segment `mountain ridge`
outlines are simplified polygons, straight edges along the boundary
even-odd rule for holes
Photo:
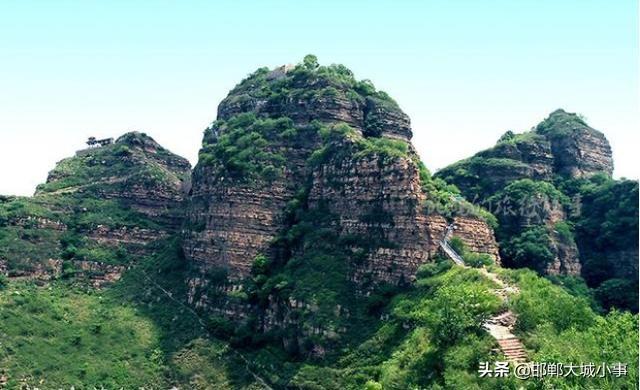
[[[525,383],[512,377],[479,378],[481,363],[517,360],[570,362],[618,360],[629,365],[629,376],[618,378],[561,377],[526,382],[532,386],[633,386],[637,381],[637,314],[628,297],[634,272],[631,249],[637,229],[637,182],[611,180],[608,142],[578,117],[558,110],[530,134],[503,136],[497,147],[442,173],[430,174],[413,148],[410,121],[393,99],[367,81],[360,81],[343,65],[322,66],[309,54],[299,65],[257,70],[231,90],[218,108],[218,119],[205,130],[198,163],[192,171],[186,160],[167,151],[144,133],[126,133],[111,144],[82,151],[58,164],[33,198],[0,197],[0,272],[10,277],[0,277],[0,385],[65,386],[252,389],[261,388],[303,389],[518,388]],[[501,200],[507,195],[513,207],[534,198],[544,200],[531,213],[501,213],[471,196],[477,193],[482,200]],[[485,330],[491,322],[508,328],[507,341],[500,343]],[[466,266],[454,265],[442,250],[444,240]],[[582,196],[585,213],[577,213],[571,200]],[[589,289],[577,275],[584,274],[593,289]]]

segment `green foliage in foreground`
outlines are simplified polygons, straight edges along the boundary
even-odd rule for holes
[[[638,316],[627,312],[623,313],[614,310],[605,316],[598,315],[592,310],[589,300],[581,296],[573,296],[563,289],[555,286],[548,280],[539,277],[531,270],[512,270],[500,269],[502,276],[518,285],[521,291],[510,303],[513,311],[518,314],[519,320],[516,326],[526,345],[532,352],[532,361],[547,362],[610,364],[619,362],[628,364],[628,375],[620,378],[583,378],[569,377],[546,381],[556,388],[582,388],[589,387],[605,389],[637,389],[638,375]]]
[[[259,388],[236,351],[231,350],[226,343],[210,338],[193,313],[182,304],[185,298],[184,263],[178,253],[178,247],[175,241],[166,246],[158,246],[159,256],[141,260],[139,267],[127,273],[121,281],[106,290],[85,290],[60,281],[41,288],[23,282],[6,282],[0,290],[0,374],[8,377],[7,388],[19,388],[21,384],[43,388],[126,388],[169,388],[173,386],[192,389],[228,389]],[[172,298],[163,293],[159,286],[172,292]]]
[[[496,362],[505,359],[492,351],[496,343],[480,326],[484,319],[500,310],[503,304],[490,290],[498,287],[477,270],[456,267],[444,260],[421,267],[416,281],[410,290],[394,295],[375,312],[375,319],[365,334],[342,341],[344,346],[327,360],[293,358],[275,342],[248,348],[230,347],[227,343],[210,337],[204,323],[184,303],[186,288],[183,281],[187,271],[176,241],[158,247],[158,255],[141,261],[139,266],[129,271],[116,285],[101,291],[85,291],[59,282],[42,288],[11,281],[0,289],[0,363],[13,388],[22,382],[43,388],[96,385],[108,388],[145,386],[149,388],[232,389],[262,388],[254,374],[275,388],[326,389],[353,389],[372,388],[395,389],[422,388],[471,389],[542,389],[551,384],[533,380],[521,381],[514,378],[479,378],[477,372],[480,361]],[[628,363],[629,376],[617,379],[559,379],[552,383],[554,388],[578,388],[586,386],[608,389],[634,388],[637,379],[637,316],[615,312],[603,317],[595,313],[587,300],[573,295],[526,270],[513,271],[492,267],[506,280],[520,287],[520,295],[512,297],[508,305],[521,317],[517,329],[534,361]],[[256,272],[265,272],[263,260],[257,259]],[[160,287],[173,294],[170,298]]]
[[[20,382],[45,388],[93,386],[115,388],[126,383],[134,387],[146,385],[156,387],[162,384],[162,353],[158,348],[158,333],[152,321],[139,315],[134,307],[118,305],[102,296],[101,292],[86,292],[75,290],[63,285],[57,285],[47,289],[17,283],[8,285],[0,294],[0,365],[8,376],[10,387],[17,387]]]
[[[463,259],[466,265],[476,268],[492,265],[494,263],[493,258],[489,254],[483,253],[477,253],[469,251],[465,244],[460,238],[456,237],[452,237],[449,242],[451,246]]]

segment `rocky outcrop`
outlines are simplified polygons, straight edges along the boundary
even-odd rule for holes
[[[41,217],[33,216],[27,216],[8,221],[9,226],[10,225],[26,228],[46,229],[50,230],[63,231],[67,230],[67,226],[62,222]]]
[[[64,259],[69,264],[77,264],[82,271],[73,276],[77,278],[90,273],[98,276],[89,278],[90,283],[96,285],[113,280],[122,269],[142,256],[151,254],[158,248],[150,243],[166,238],[179,230],[184,216],[183,200],[190,184],[190,165],[187,160],[169,152],[144,133],[132,132],[120,137],[113,143],[78,151],[75,156],[60,161],[50,173],[45,184],[38,186],[35,196],[30,198],[3,198],[0,204],[0,237],[7,237],[0,249],[0,254],[8,274],[40,279],[59,276],[61,265],[54,259]]]
[[[536,127],[535,131],[543,135],[549,140],[554,158],[554,171],[558,174],[570,177],[585,177],[601,172],[611,176],[613,171],[613,161],[611,147],[604,134],[588,126],[583,119],[575,114],[568,113],[560,109],[550,114],[548,118]]]
[[[308,198],[308,204],[311,209],[324,206],[327,213],[337,216],[337,228],[341,236],[359,236],[371,241],[374,247],[363,261],[354,267],[353,281],[361,284],[372,280],[393,283],[413,281],[418,266],[431,260],[438,253],[439,244],[449,223],[442,215],[428,215],[422,212],[421,205],[428,196],[422,189],[417,166],[411,157],[390,159],[379,155],[373,154],[359,159],[349,157],[339,161],[330,161],[312,173],[312,183]],[[455,235],[463,239],[471,251],[491,254],[497,261],[499,257],[492,229],[481,219],[461,216],[453,219],[457,229]]]
[[[311,210],[326,207],[325,213],[336,217],[327,227],[343,237],[360,236],[371,241],[367,258],[352,268],[352,280],[358,282],[369,281],[397,283],[412,280],[419,265],[431,260],[437,252],[439,235],[443,234],[446,223],[432,224],[433,217],[422,212],[422,204],[429,196],[421,187],[416,155],[409,143],[411,136],[409,119],[386,94],[377,91],[368,83],[357,82],[346,68],[340,66],[318,67],[299,66],[260,70],[238,85],[218,107],[218,119],[205,133],[199,164],[194,171],[184,241],[185,255],[201,273],[216,268],[224,268],[231,279],[237,281],[249,275],[254,260],[258,254],[273,258],[278,255],[272,245],[278,234],[288,229],[287,206],[301,191],[306,192],[304,208]],[[237,132],[259,138],[264,147],[244,157],[250,160],[252,155],[281,156],[282,174],[276,178],[252,177],[235,178],[233,168],[241,163],[233,159],[239,148],[246,148]],[[470,231],[483,231],[481,238],[467,235],[473,249],[486,251],[497,257],[497,248],[490,229],[479,219]],[[395,146],[406,151],[391,157],[382,150],[364,150],[367,138],[379,142],[396,142]],[[340,141],[326,141],[326,134],[336,125],[347,125],[353,133],[339,135]],[[270,129],[285,124],[290,121],[286,138]],[[325,161],[311,163],[317,156],[325,152]]]
[[[168,151],[144,133],[130,132],[120,137],[112,144],[106,146],[81,150],[73,157],[60,161],[49,174],[45,184],[38,186],[35,195],[77,195],[83,197],[116,200],[124,206],[143,214],[168,227],[177,228],[182,220],[181,204],[190,184],[190,165],[187,160]]]
[[[603,134],[587,125],[578,115],[556,110],[529,132],[518,134],[509,131],[503,135],[495,146],[441,170],[435,175],[456,185],[468,199],[485,206],[495,213],[501,225],[498,232],[504,249],[508,240],[534,226],[544,226],[547,232],[550,253],[554,256],[544,269],[547,274],[562,274],[579,275],[581,270],[578,248],[572,238],[564,237],[555,230],[556,223],[567,221],[568,199],[561,200],[562,195],[552,186],[555,182],[589,177],[599,173],[611,177],[613,164],[610,146]],[[519,183],[521,188],[508,191],[511,183]],[[545,186],[535,189],[534,182],[543,182]],[[514,195],[521,197],[517,202],[510,198]],[[508,255],[503,253],[507,263],[511,263]]]
[[[288,117],[298,126],[307,124],[315,120],[327,123],[344,123],[367,135],[384,136],[406,140],[410,140],[412,136],[409,117],[385,94],[366,93],[374,87],[366,81],[357,83],[350,70],[340,65],[333,65],[325,68],[321,73],[314,70],[291,66],[283,66],[270,71],[265,68],[260,69],[233,89],[218,107],[218,120],[227,120],[238,114],[249,112],[268,117]]]
[[[436,175],[458,186],[467,198],[481,200],[491,195],[512,181],[527,178],[535,180],[551,181],[556,176],[571,178],[587,177],[599,173],[611,176],[613,169],[613,162],[611,148],[604,134],[590,127],[577,115],[560,110],[556,110],[530,132],[515,134],[510,131],[504,134],[494,147],[480,152],[468,159],[458,162],[439,171]]]
[[[95,228],[85,233],[85,236],[99,244],[107,247],[116,248],[120,247],[125,248],[129,254],[134,254],[137,256],[150,254],[149,244],[167,238],[169,234],[167,231],[159,230],[145,229],[137,227],[125,227],[113,228],[103,225],[99,225]]]
[[[101,288],[108,284],[118,281],[127,267],[120,265],[113,265],[99,262],[89,261],[69,261],[65,267],[65,261],[58,259],[51,259],[38,263],[32,270],[10,271],[7,267],[6,262],[0,259],[0,274],[5,275],[13,279],[26,280],[33,280],[43,282],[54,280],[63,276],[63,273],[68,273],[64,276],[68,278],[72,275],[76,280],[84,280],[90,285],[95,288]]]
[[[289,334],[279,339],[287,349],[306,350],[310,338],[314,339],[309,353],[320,357],[339,339],[356,311],[361,311],[366,306],[352,307],[354,301],[375,293],[382,286],[404,286],[412,282],[420,265],[434,261],[439,255],[439,243],[449,225],[454,221],[458,228],[455,232],[472,252],[487,253],[499,262],[498,248],[491,227],[478,215],[453,212],[454,207],[446,207],[447,213],[428,209],[427,203],[439,204],[459,201],[428,176],[410,142],[411,132],[408,118],[386,94],[375,90],[369,83],[357,82],[349,71],[340,66],[319,67],[303,65],[258,71],[239,84],[219,106],[217,119],[205,132],[198,164],[194,169],[183,234],[183,250],[192,268],[187,281],[189,303],[214,316],[224,317],[236,326],[250,324],[254,332]]]

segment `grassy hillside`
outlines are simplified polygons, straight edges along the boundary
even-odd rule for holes
[[[251,388],[255,379],[248,373],[240,356],[223,341],[212,339],[193,313],[182,304],[182,272],[175,242],[171,242],[160,255],[147,259],[135,270],[127,274],[117,285],[105,290],[88,289],[68,281],[57,281],[42,287],[29,282],[3,279],[0,283],[0,375],[8,388],[16,388],[22,385],[36,386],[40,388],[116,388],[168,388],[175,385],[181,388],[199,389],[216,388],[224,389]],[[163,291],[164,287],[172,291],[172,298]]]

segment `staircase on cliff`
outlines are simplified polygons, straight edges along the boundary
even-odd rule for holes
[[[453,224],[449,224],[446,229],[445,233],[442,240],[440,242],[440,246],[443,250],[449,257],[452,261],[453,260],[456,264],[464,267],[465,265],[464,261],[460,255],[452,248],[448,242],[448,240],[453,232],[454,226]]]
[[[514,326],[517,320],[517,316],[509,310],[507,310],[488,319],[483,324],[483,328],[497,341],[500,348],[508,361],[518,363],[526,361],[527,354],[523,344],[512,332]],[[519,290],[515,287],[505,284],[496,274],[489,271],[485,268],[481,268],[481,272],[487,277],[496,283],[501,288],[491,290],[504,301],[508,299],[509,294],[518,293]],[[448,241],[454,229],[454,224],[449,224],[441,241],[440,246],[450,259],[459,266],[463,267],[467,267],[463,259],[450,245]]]

